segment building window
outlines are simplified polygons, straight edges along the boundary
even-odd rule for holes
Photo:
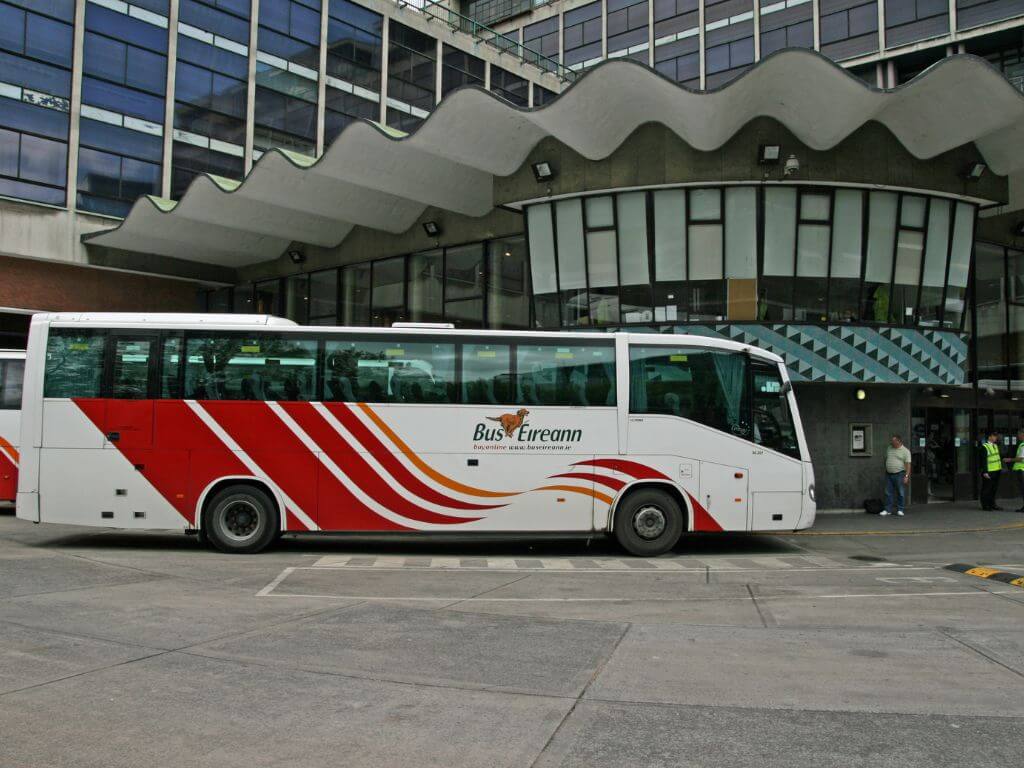
[[[320,33],[320,0],[266,0],[259,5],[259,17],[254,120],[254,145],[258,156],[275,146],[311,156],[315,154],[317,138],[317,101]]]
[[[435,102],[436,39],[391,20],[389,47],[388,94],[387,125],[406,131],[414,130],[432,110]]]
[[[525,329],[531,326],[530,310],[531,298],[529,264],[524,236],[516,236],[489,241],[487,245],[487,327],[499,329]]]
[[[873,0],[852,6],[847,0],[821,0],[820,39],[822,53],[836,60],[841,60],[877,51],[878,47],[878,9],[877,0]]]
[[[775,51],[789,47],[814,48],[812,10],[810,2],[767,13],[762,6],[760,21],[760,52],[762,59]],[[778,4],[771,4],[774,9]]]
[[[648,0],[607,0],[607,47],[609,58],[619,55],[624,55],[646,64],[648,60]]]
[[[48,3],[0,2],[0,195],[62,206],[66,203],[67,165],[74,13],[74,0],[60,0]]]
[[[444,43],[443,48],[442,75],[442,97],[446,95],[457,88],[467,85],[476,85],[483,88],[485,82],[485,64],[484,60]]]
[[[349,124],[359,119],[378,120],[380,113],[381,64],[382,58],[382,16],[345,0],[330,0],[328,12],[324,139],[326,147]]]
[[[946,35],[949,31],[949,0],[885,0],[886,46],[890,48],[911,42]]]
[[[516,106],[524,107],[528,106],[530,84],[527,80],[492,64],[491,69],[491,90],[495,93]]]
[[[534,84],[532,87],[533,89],[533,106],[538,107],[543,106],[552,101],[559,95],[555,92]]]
[[[161,194],[168,31],[166,27],[166,17],[151,13],[144,19],[129,16],[127,5],[123,12],[88,2],[86,8],[77,191],[77,205],[80,209],[108,215],[125,216],[136,198],[146,194]]]
[[[247,97],[249,24],[247,8],[216,8],[196,0],[183,0],[180,9],[175,80],[174,141],[172,152],[172,197],[179,198],[195,176],[203,171],[238,180],[243,176]]]
[[[563,22],[564,28],[563,32],[564,64],[575,71],[602,61],[602,5],[600,0],[565,12]]]
[[[838,188],[773,185],[763,188],[739,185],[720,188],[665,189],[583,197],[527,206],[526,215],[534,298],[534,321],[537,327],[559,327],[732,321],[907,324],[961,328],[973,232],[973,204],[913,194]]]
[[[523,28],[523,57],[528,63],[532,63],[546,71],[556,72],[559,55],[559,19],[557,15],[543,21],[528,25]]]

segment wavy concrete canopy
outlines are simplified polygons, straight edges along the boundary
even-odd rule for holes
[[[551,103],[537,109],[520,109],[477,87],[464,87],[446,98],[412,136],[369,122],[356,122],[344,130],[318,161],[274,149],[263,156],[243,183],[206,175],[196,178],[179,202],[153,197],[140,198],[119,228],[88,236],[89,244],[235,267],[275,258],[294,240],[332,248],[356,225],[396,233],[407,230],[429,205],[471,216],[482,216],[493,208],[493,177],[514,173],[539,141],[550,135],[591,160],[609,156],[641,123],[660,122],[698,150],[716,150],[754,117],[770,117],[782,123],[804,143],[817,151],[832,148],[868,121],[881,122],[917,157],[924,160],[973,141],[995,173],[1011,176],[1011,198],[1015,197],[1015,176],[1024,177],[1024,96],[983,60],[967,55],[944,59],[908,84],[887,92],[872,88],[818,53],[790,49],[771,56],[727,86],[712,92],[692,92],[642,65],[621,59],[597,65]]]

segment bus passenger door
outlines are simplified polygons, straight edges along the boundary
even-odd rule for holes
[[[745,468],[700,461],[700,502],[719,526],[725,530],[746,530],[748,525],[748,491],[749,485],[748,472]]]

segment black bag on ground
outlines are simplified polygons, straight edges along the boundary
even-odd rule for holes
[[[873,498],[864,500],[864,509],[867,514],[880,514],[884,509],[884,504],[881,499]]]

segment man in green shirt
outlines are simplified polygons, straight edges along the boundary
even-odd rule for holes
[[[886,478],[885,507],[879,515],[884,516],[892,514],[904,516],[906,488],[910,481],[911,465],[911,454],[909,450],[904,444],[900,435],[894,434],[886,451],[885,462]]]

